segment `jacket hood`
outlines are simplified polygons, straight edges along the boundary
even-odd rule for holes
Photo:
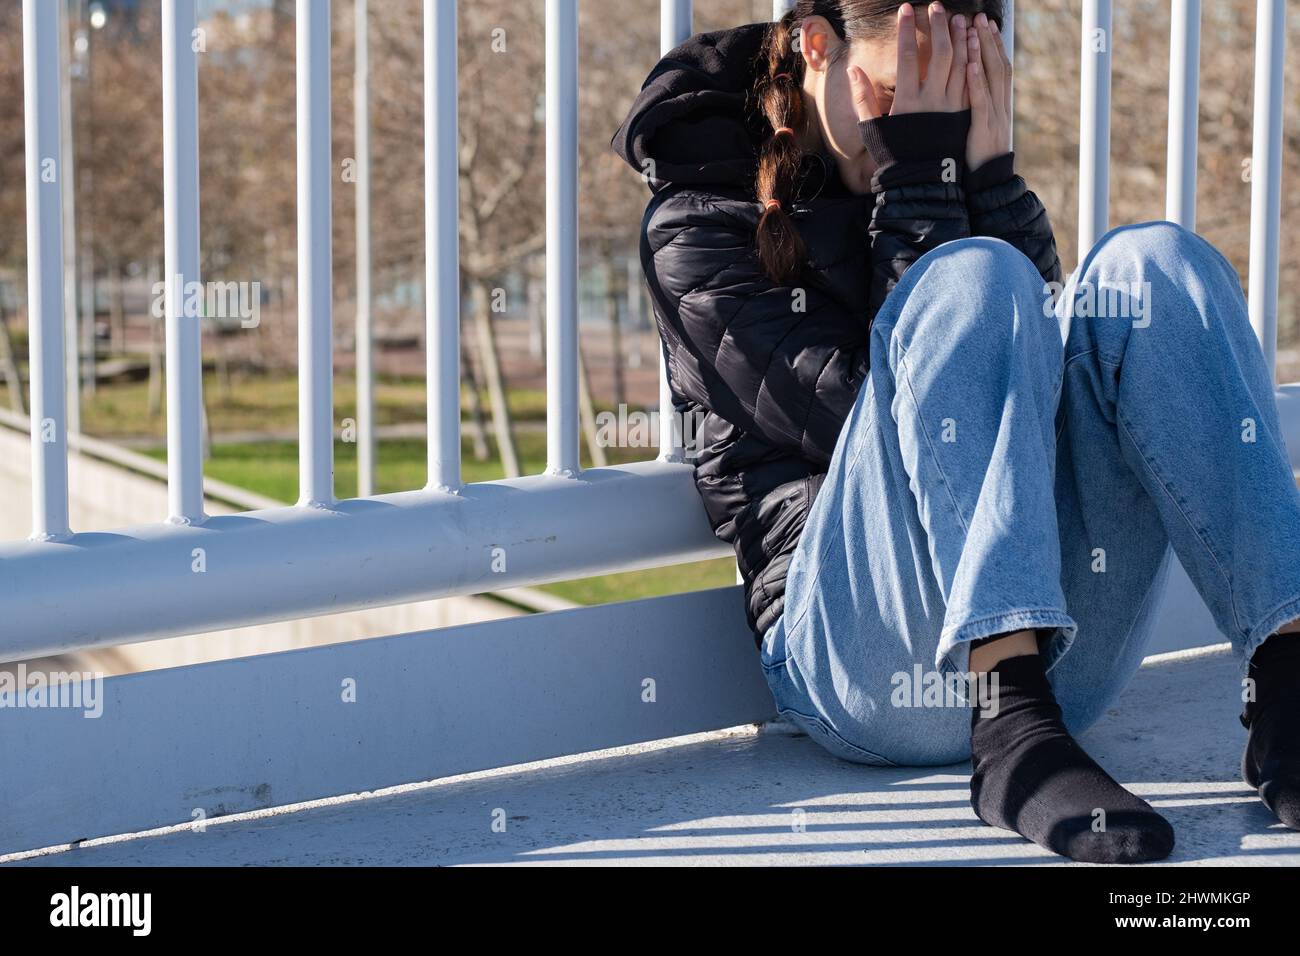
[[[752,187],[756,168],[757,144],[767,130],[767,122],[747,109],[757,56],[770,23],[756,23],[728,30],[695,35],[663,57],[651,72],[611,144],[616,153],[639,173],[646,173],[655,191],[668,184]]]

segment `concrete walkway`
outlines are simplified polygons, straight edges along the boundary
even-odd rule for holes
[[[968,767],[886,770],[860,767],[831,758],[807,737],[750,727],[397,788],[382,792],[211,822],[203,833],[184,828],[11,861],[11,865],[225,865],[704,864],[1055,864],[1060,860],[1012,834],[983,826],[968,806]],[[1300,834],[1283,829],[1237,776],[1244,731],[1237,721],[1238,670],[1225,649],[1166,655],[1149,661],[1108,717],[1081,741],[1115,776],[1166,814],[1178,832],[1173,864],[1300,865]]]

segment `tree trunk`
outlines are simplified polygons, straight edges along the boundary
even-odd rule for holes
[[[459,337],[461,362],[468,389],[469,413],[469,434],[472,446],[472,453],[476,461],[483,462],[489,460],[490,452],[486,437],[486,427],[481,398],[481,387],[477,373],[468,350],[468,344],[463,335]]]
[[[204,389],[201,404],[200,434],[201,444],[201,458],[205,462],[211,459],[212,443],[208,405],[207,393]]]
[[[164,344],[162,330],[164,319],[155,318],[151,307],[147,314],[150,331],[148,396],[148,414],[151,419],[157,417],[162,411],[163,373],[163,358]],[[149,285],[151,290],[156,288],[158,269],[156,263],[151,266],[149,273]]]
[[[110,264],[109,272],[110,290],[110,348],[113,353],[120,355],[126,353],[126,326],[124,296],[124,285],[120,263],[115,258]]]
[[[224,401],[228,401],[233,393],[230,366],[228,336],[218,333],[212,337],[216,378],[220,396]]]
[[[526,270],[527,310],[529,334],[529,354],[535,359],[544,360],[545,352],[545,313],[543,283],[537,276],[533,275],[531,267]]]
[[[505,474],[507,478],[519,477],[521,473],[504,382],[501,370],[490,306],[491,295],[487,280],[477,279],[472,281],[472,292],[479,347],[480,358],[488,391],[493,420],[493,429]]]
[[[97,349],[96,334],[97,311],[95,269],[93,239],[93,221],[90,214],[90,203],[81,207],[86,211],[83,220],[81,249],[80,258],[82,291],[81,295],[82,317],[80,350],[82,371],[81,384],[83,395],[92,397],[96,394],[97,384],[96,353]],[[81,173],[88,197],[92,194],[90,172],[84,168]]]
[[[26,413],[21,377],[9,330],[7,314],[2,301],[0,301],[0,364],[5,376],[11,409],[21,413]]]
[[[625,405],[626,399],[620,314],[620,303],[615,280],[615,261],[612,253],[607,253],[605,259],[605,300],[610,328],[611,365],[613,380],[613,400],[616,407]]]
[[[593,467],[604,467],[608,464],[604,449],[597,441],[597,432],[594,409],[586,366],[579,343],[578,356],[579,412]]]
[[[632,345],[626,361],[629,368],[640,368],[643,362],[642,345],[645,329],[644,301],[642,290],[642,276],[640,264],[636,257],[632,257],[627,260],[626,291],[627,315],[627,326],[632,334]]]

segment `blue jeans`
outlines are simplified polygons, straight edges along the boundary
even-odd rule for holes
[[[784,614],[763,637],[761,659],[779,711],[838,757],[878,765],[943,765],[970,755],[970,688],[962,685],[971,640],[1023,629],[1040,629],[1048,674],[1069,729],[1076,734],[1097,720],[1136,671],[1152,630],[1154,609],[1175,552],[1243,663],[1272,631],[1300,615],[1300,500],[1279,426],[1271,379],[1252,331],[1236,271],[1210,243],[1171,223],[1157,222],[1113,229],[1088,256],[1055,303],[1036,268],[1010,244],[989,237],[956,240],[929,252],[908,270],[873,322],[870,375],[848,417],[789,569]]]

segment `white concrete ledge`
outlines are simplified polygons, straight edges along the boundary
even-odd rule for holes
[[[67,699],[84,707],[0,707],[0,853],[186,822],[569,754],[765,720],[775,711],[745,619],[739,587],[728,588],[570,610],[109,678],[94,701]]]
[[[982,825],[968,806],[968,765],[928,770],[867,768],[834,759],[807,737],[757,732],[751,727],[441,780],[373,795],[326,801],[292,812],[267,811],[210,823],[203,833],[187,828],[16,861],[58,866],[248,865],[414,865],[499,864],[701,865],[832,864],[867,865],[1054,865],[1063,861],[1012,834]],[[1300,833],[1284,830],[1237,775],[1245,733],[1237,722],[1236,663],[1223,649],[1159,660],[1144,666],[1111,714],[1081,738],[1083,744],[1110,772],[1165,813],[1178,832],[1172,865],[1300,865]]]

